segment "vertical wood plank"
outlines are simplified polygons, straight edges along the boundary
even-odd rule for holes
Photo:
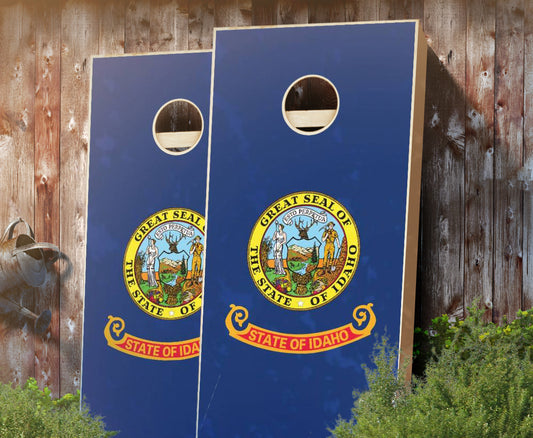
[[[467,3],[466,80],[465,91],[467,100],[466,113],[465,164],[465,280],[464,300],[465,307],[470,306],[477,297],[488,310],[487,319],[492,320],[493,266],[493,231],[494,135],[494,67],[495,45],[495,0],[473,0]]]
[[[189,50],[208,50],[212,49],[213,43],[214,11],[214,0],[189,0],[188,10],[189,12]]]
[[[252,0],[217,0],[215,3],[215,27],[238,27],[251,25],[252,19]]]
[[[412,0],[412,18],[419,19],[421,20],[421,24],[423,25],[424,19],[423,21],[424,15],[424,0]]]
[[[71,270],[71,276],[61,279],[61,339],[60,343],[61,363],[61,393],[74,392],[80,387],[81,353],[83,305],[85,285],[86,223],[88,164],[89,119],[91,67],[90,56],[98,52],[98,41],[99,27],[97,3],[80,0],[70,0],[65,3],[62,16],[61,102],[60,161],[60,179],[61,249],[70,261],[71,266],[63,262],[62,271]]]
[[[188,25],[189,21],[188,12],[188,4],[187,0],[152,0],[150,7],[150,50],[155,52],[160,51],[175,51],[188,49]]]
[[[379,20],[395,20],[418,19],[423,20],[424,0],[378,0],[376,3],[379,10],[378,14]]]
[[[61,11],[59,2],[53,1],[45,5],[41,4],[34,9],[36,26],[35,79],[35,233],[38,240],[59,245],[60,235],[60,219],[59,208],[60,200],[59,185],[60,101]],[[42,336],[36,336],[35,347],[35,376],[41,388],[47,386],[56,398],[60,393],[59,355],[60,323],[60,290],[57,270],[54,266],[45,285],[39,288],[36,293],[36,314],[48,309],[52,312],[52,320],[49,331]]]
[[[332,0],[326,3],[320,0],[309,0],[309,23],[346,22],[346,13],[344,0]]]
[[[511,0],[504,2],[496,2],[496,35],[495,110],[495,148],[494,253],[495,260],[494,275],[494,300],[493,319],[498,322],[506,314],[512,319],[521,306],[522,282],[522,185],[517,181],[516,173],[523,164],[523,126],[524,72],[523,68],[524,58],[524,0]]]
[[[377,20],[379,16],[379,0],[345,0],[345,12],[347,21],[370,21]]]
[[[396,16],[395,11],[397,0],[380,0],[378,3],[379,11],[378,20],[394,20]]]
[[[421,245],[420,257],[421,263],[417,298],[421,309],[420,322],[424,327],[428,326],[432,317],[445,313],[455,317],[463,317],[464,243],[464,167],[465,101],[463,91],[465,79],[465,56],[466,6],[464,0],[445,1],[441,0],[427,0],[424,4],[424,26],[432,51],[428,56],[428,67],[426,87],[426,106],[422,184]]]
[[[125,49],[125,24],[126,4],[125,0],[115,0],[112,2],[105,0],[99,0],[99,55],[114,55],[123,54]]]
[[[270,0],[253,0],[252,9],[252,25],[273,25],[276,20],[276,10],[274,1]]]
[[[423,19],[423,14],[424,4],[423,0],[400,0],[395,2],[394,9],[394,19],[398,20],[407,19]]]
[[[524,202],[524,267],[522,309],[528,309],[533,307],[533,2],[529,0],[525,2],[524,27],[524,140],[524,160],[525,164],[522,177],[525,189]]]
[[[130,0],[127,5],[126,9],[125,24],[125,53],[145,53],[150,51],[150,0]]]
[[[33,226],[34,216],[34,103],[33,95],[35,66],[35,31],[31,9],[21,2],[12,2],[0,7],[0,51],[2,62],[0,66],[0,94],[1,98],[0,121],[0,206],[0,226],[2,230],[15,218],[21,217]],[[34,341],[33,322],[13,312],[6,314],[0,308],[0,381],[21,384],[29,377],[34,375]],[[10,291],[8,296],[19,304],[27,306],[33,310],[33,290],[23,288]],[[21,226],[17,231],[26,232]]]
[[[308,23],[308,18],[309,10],[307,1],[303,0],[278,0],[276,10],[276,24],[282,25],[283,24],[304,24]]]

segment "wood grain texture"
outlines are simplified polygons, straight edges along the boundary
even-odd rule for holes
[[[524,166],[522,172],[522,176],[524,187],[524,201],[523,242],[524,247],[523,252],[523,284],[522,309],[528,309],[533,307],[533,1],[530,0],[525,2],[524,19]]]
[[[493,221],[494,141],[494,68],[495,46],[495,1],[475,0],[467,3],[466,90],[465,172],[465,257],[464,300],[465,308],[472,305],[474,299],[479,299],[487,309],[486,319],[492,319],[493,281],[493,247],[494,225]]]
[[[35,124],[35,232],[37,240],[59,245],[60,237],[60,159],[60,118],[61,32],[61,9],[58,1],[35,8],[36,38],[35,61],[35,102],[34,106]],[[60,395],[59,352],[60,328],[60,296],[58,270],[54,265],[50,271],[50,276],[44,286],[40,287],[36,294],[35,307],[36,315],[47,309],[52,312],[52,321],[49,330],[42,336],[36,336],[35,345],[35,377],[41,387],[47,386],[56,398]]]
[[[154,52],[160,51],[164,52],[184,50],[188,50],[188,26],[189,22],[188,11],[188,4],[187,0],[152,0],[150,8],[150,50]]]
[[[35,31],[32,12],[25,3],[10,3],[0,7],[0,33],[10,37],[0,39],[0,51],[2,55],[0,91],[1,100],[0,121],[0,202],[2,206],[0,210],[0,226],[3,230],[14,218],[21,217],[33,226],[34,182],[34,95],[33,90],[35,79]],[[7,314],[0,314],[0,380],[4,382],[22,383],[35,372],[34,355],[34,338],[32,322],[16,313],[12,312]],[[9,291],[8,296],[19,304],[24,305],[33,310],[34,304],[33,294],[36,292],[28,287]],[[26,232],[22,226],[15,231]]]
[[[252,22],[252,0],[217,0],[215,2],[214,27],[235,27],[250,26]]]
[[[326,23],[345,22],[346,20],[345,0],[332,0],[326,3],[319,0],[309,0],[309,23]]]
[[[422,309],[433,308],[433,315],[422,311],[421,322],[426,327],[432,316],[446,313],[456,317],[463,317],[464,245],[464,168],[465,100],[464,96],[465,60],[466,5],[464,0],[445,1],[441,0],[429,0],[424,3],[424,30],[429,36],[428,42],[433,52],[429,54],[426,89],[423,180],[422,184],[421,253],[423,264],[420,275],[418,301]]]
[[[276,6],[276,24],[280,25],[287,24],[303,24],[308,23],[309,8],[308,3],[304,0],[278,0]]]
[[[424,1],[422,0],[396,0],[394,6],[394,19],[398,20],[405,19],[423,19]]]
[[[396,6],[398,2],[395,0],[380,0],[378,7],[379,8],[378,17],[379,20],[392,20],[396,19]]]
[[[510,0],[505,2],[497,2],[496,11],[495,131],[495,151],[494,247],[494,298],[493,319],[499,322],[504,315],[513,316],[520,307],[522,292],[522,270],[523,252],[522,241],[523,199],[522,184],[518,181],[517,172],[523,165],[523,110],[524,52],[524,0]]]
[[[378,20],[379,18],[380,0],[345,0],[345,13],[347,21],[367,21]]]
[[[212,49],[213,43],[214,11],[214,0],[189,0],[188,12],[189,14],[189,50],[208,50]]]
[[[61,223],[60,247],[68,259],[62,262],[62,272],[70,272],[70,276],[61,278],[60,374],[61,393],[74,392],[80,387],[81,375],[81,349],[85,276],[86,234],[86,217],[87,199],[90,93],[91,67],[90,55],[98,52],[98,42],[99,24],[97,3],[73,0],[65,3],[62,14],[61,99],[60,163],[61,174],[60,183],[61,201],[60,205]]]
[[[145,53],[150,51],[150,4],[149,0],[129,0],[126,7],[125,24],[125,53]]]
[[[125,49],[125,28],[126,6],[126,0],[115,0],[111,2],[104,0],[99,0],[99,46],[98,55],[116,55],[123,54]]]
[[[276,11],[275,2],[271,0],[254,0],[252,8],[252,25],[271,25],[275,24],[276,20]]]

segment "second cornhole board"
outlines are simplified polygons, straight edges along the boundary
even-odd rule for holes
[[[92,411],[104,416],[107,427],[129,437],[174,436],[193,437],[196,413],[202,271],[209,93],[211,66],[211,51],[99,58],[93,60],[86,280],[82,383],[82,392]]]
[[[206,269],[202,330],[200,395],[197,433],[201,438],[242,436],[283,437],[324,436],[339,414],[348,418],[353,403],[352,390],[366,387],[361,363],[369,363],[376,336],[386,334],[409,354],[411,346],[415,290],[426,44],[417,21],[215,30],[212,90]]]

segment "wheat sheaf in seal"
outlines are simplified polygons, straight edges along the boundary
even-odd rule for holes
[[[309,310],[323,306],[330,302],[342,293],[355,275],[360,255],[360,239],[356,224],[352,216],[344,206],[332,197],[318,192],[297,192],[285,196],[277,200],[266,209],[254,225],[249,242],[247,254],[249,271],[257,289],[271,302],[283,308],[299,311]]]
[[[126,288],[131,298],[141,310],[158,319],[173,320],[189,316],[200,309],[202,288],[205,221],[203,216],[195,211],[183,208],[169,208],[158,212],[143,221],[131,236],[126,248],[123,265],[123,273]]]

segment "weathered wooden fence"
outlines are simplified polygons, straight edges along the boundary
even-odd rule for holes
[[[479,296],[487,307],[487,317],[497,321],[533,304],[533,250],[533,191],[529,189],[533,181],[533,0],[276,0],[227,0],[45,1],[3,0],[0,6],[0,228],[19,216],[31,223],[39,240],[58,244],[65,255],[44,288],[30,291],[15,291],[13,298],[38,312],[49,307],[54,312],[50,331],[43,336],[34,336],[30,322],[13,313],[0,314],[0,381],[20,382],[34,375],[41,385],[48,385],[55,395],[79,389],[83,307],[91,62],[91,56],[212,48],[212,27],[404,19],[421,19],[430,50],[428,60],[417,304],[417,324],[427,326],[431,318],[445,312],[461,317],[474,298]]]

